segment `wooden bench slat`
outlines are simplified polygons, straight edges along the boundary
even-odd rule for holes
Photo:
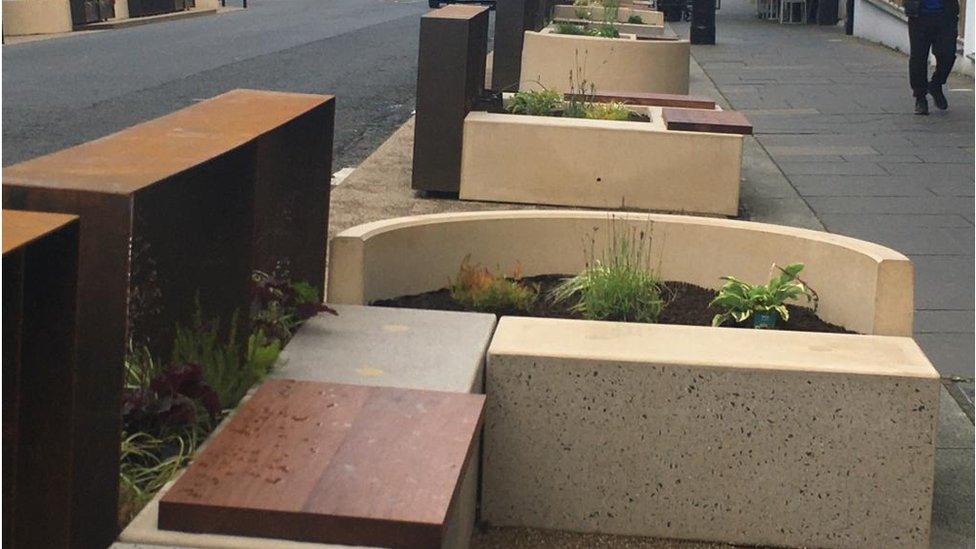
[[[747,135],[752,135],[752,126],[742,113],[735,111],[722,111],[674,108],[664,108],[661,113],[668,129],[673,130],[693,131]]]
[[[289,380],[269,380],[245,403],[159,503],[159,528],[164,529],[364,546],[439,547],[446,529],[446,522],[478,432],[485,396],[479,395]]]

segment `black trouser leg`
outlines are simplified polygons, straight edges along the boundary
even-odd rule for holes
[[[932,52],[936,59],[936,68],[930,79],[930,86],[944,86],[954,64],[956,55],[958,28],[958,19],[954,17],[943,17],[936,28],[937,32],[932,43]]]
[[[923,16],[909,18],[908,27],[910,44],[909,73],[910,84],[914,97],[924,97],[928,90],[928,60],[930,48],[932,44],[929,21]]]

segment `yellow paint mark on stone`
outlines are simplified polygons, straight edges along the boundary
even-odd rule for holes
[[[357,368],[356,371],[359,375],[366,377],[376,377],[380,376],[384,374],[383,370],[366,366],[368,367]]]
[[[383,330],[387,332],[396,333],[400,333],[405,332],[411,330],[408,326],[400,324],[388,324],[383,326]]]

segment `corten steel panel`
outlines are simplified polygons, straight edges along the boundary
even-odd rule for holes
[[[320,296],[324,296],[327,233],[333,151],[335,100],[331,97],[301,116],[263,136],[257,143],[257,176],[254,250],[255,254],[254,267],[269,272],[279,260],[289,262],[293,280],[304,280],[318,289]]]
[[[133,199],[133,235],[129,287],[129,335],[136,344],[147,344],[155,356],[170,357],[175,324],[188,326],[196,311],[198,301],[205,318],[218,317],[226,328],[237,312],[238,336],[246,337],[245,324],[249,301],[249,282],[252,269],[252,244],[254,205],[256,142],[230,151],[194,168],[136,192]]]
[[[514,91],[518,89],[521,76],[521,61],[524,31],[538,31],[545,27],[553,3],[552,0],[496,0],[496,16],[492,70],[492,91]]]
[[[79,286],[79,322],[84,328],[79,339],[79,408],[73,432],[84,466],[75,476],[80,488],[73,525],[75,547],[105,547],[115,538],[122,365],[128,334],[167,357],[174,324],[189,322],[198,295],[205,315],[219,315],[226,325],[235,309],[245,319],[248,303],[248,280],[252,268],[269,269],[280,259],[285,259],[321,289],[323,282],[332,128],[319,126],[332,120],[332,97],[237,90],[101,139],[4,169],[4,203],[6,207],[75,213],[82,217]],[[295,211],[295,203],[305,204],[307,211]],[[256,252],[258,241],[269,256]],[[255,205],[255,195],[263,196],[262,204]],[[293,213],[281,213],[286,203]]]
[[[420,32],[412,187],[419,190],[458,193],[460,179],[461,145],[464,118],[484,90],[485,62],[487,43],[488,8],[479,6],[451,5],[427,13],[422,17]]]
[[[473,459],[485,396],[472,394],[288,380],[266,381],[214,438],[159,503],[158,528],[188,532],[215,533],[372,547],[433,548],[442,546],[453,507],[459,504],[458,487]]]
[[[26,212],[4,211],[3,216],[3,285],[4,294],[3,407],[4,547],[70,548],[70,520],[72,509],[72,474],[78,454],[72,452],[71,417],[77,410],[73,405],[75,374],[75,328],[78,243],[78,220],[72,216]]]
[[[117,494],[120,424],[119,414],[122,383],[122,366],[126,341],[126,299],[129,292],[129,250],[132,205],[131,196],[61,190],[21,187],[5,184],[3,190],[4,208],[73,213],[81,218],[78,271],[78,325],[82,327],[78,334],[75,406],[76,412],[71,420],[72,444],[77,455],[73,477],[73,499],[71,521],[73,547],[88,548],[105,547],[114,540],[117,528]]]

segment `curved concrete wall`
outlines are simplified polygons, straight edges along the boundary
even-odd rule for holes
[[[569,91],[569,76],[579,65],[585,69],[585,78],[596,86],[599,91],[689,94],[690,43],[686,40],[637,40],[632,37],[614,39],[586,36],[553,34],[546,29],[541,32],[525,31],[522,54],[521,89],[543,86],[565,92]]]
[[[615,214],[591,211],[521,211],[472,212],[396,218],[357,226],[336,235],[330,247],[328,302],[356,304],[444,288],[456,274],[461,261],[468,253],[475,262],[506,268],[520,261],[525,275],[577,273],[583,267],[591,238],[601,251],[613,217],[616,228],[637,227],[652,232],[651,264],[664,280],[678,280],[713,288],[720,287],[719,277],[732,274],[753,282],[766,281],[771,263],[805,262],[803,277],[820,295],[820,317],[864,334],[912,336],[914,271],[911,262],[900,253],[875,244],[829,233],[759,223],[685,216],[646,214]]]

